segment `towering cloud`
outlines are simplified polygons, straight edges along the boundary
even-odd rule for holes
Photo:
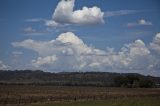
[[[101,10],[101,9],[95,6],[91,8],[85,7],[84,7],[80,10],[74,10],[74,8],[75,0],[61,0],[58,4],[53,14],[53,20],[59,23],[64,24],[91,24],[104,23],[103,17],[104,13]]]
[[[90,70],[103,71],[107,69],[112,70],[127,70],[127,72],[130,70],[139,70],[144,71],[149,69],[152,70],[158,70],[159,68],[160,62],[147,46],[145,44],[142,40],[136,40],[135,42],[128,44],[124,45],[119,52],[115,52],[113,48],[109,48],[106,50],[97,49],[86,45],[78,36],[71,32],[66,32],[68,33],[63,33],[58,36],[55,40],[47,41],[37,41],[29,39],[30,40],[25,40],[21,42],[15,42],[11,44],[15,47],[21,47],[29,49],[34,51],[38,53],[39,57],[38,58],[31,61],[33,66],[37,68],[42,68],[47,70],[51,70],[55,69],[60,70],[73,71],[77,70],[86,71]],[[156,48],[160,46],[160,45],[158,45],[159,34],[158,33],[151,44],[153,50],[156,43]]]
[[[150,44],[151,49],[152,49],[157,53],[160,55],[160,33],[158,33],[154,38],[152,42]]]

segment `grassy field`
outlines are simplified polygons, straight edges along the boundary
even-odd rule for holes
[[[0,106],[160,106],[160,89],[158,88],[119,88],[99,87],[74,87],[54,86],[44,86],[18,85],[0,85]]]
[[[41,104],[37,103],[39,104],[33,104],[28,106],[159,106],[160,104],[160,97],[131,97],[129,98],[123,98],[111,99],[105,100],[89,101],[85,101],[71,102],[67,102],[51,103]]]

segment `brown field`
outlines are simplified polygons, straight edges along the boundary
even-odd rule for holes
[[[0,85],[0,106],[9,106],[28,105],[38,103],[63,102],[70,102],[89,101],[93,101],[113,99],[124,98],[140,98],[153,97],[160,98],[160,89],[158,88],[120,88],[100,87],[84,87],[56,86],[43,86],[23,85]]]

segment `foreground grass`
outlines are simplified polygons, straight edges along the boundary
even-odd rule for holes
[[[0,85],[0,106],[160,106],[160,89],[158,88],[121,88],[101,87],[89,87],[61,86],[37,86],[23,85],[25,86],[17,85]]]
[[[160,97],[136,97],[138,98],[134,97],[130,97],[132,98],[121,98],[113,99],[103,100],[89,101],[85,101],[69,102],[58,102],[56,103],[54,102],[42,104],[42,103],[40,104],[36,103],[38,104],[27,105],[30,106],[160,106]]]

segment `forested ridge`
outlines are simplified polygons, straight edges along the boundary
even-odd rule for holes
[[[140,74],[134,73],[120,73],[102,72],[62,72],[56,73],[46,72],[39,70],[34,71],[30,70],[13,70],[15,71],[7,70],[1,70],[0,73],[0,84],[24,84],[43,85],[64,86],[99,86],[118,87],[158,87],[160,83],[160,77],[146,76]]]

